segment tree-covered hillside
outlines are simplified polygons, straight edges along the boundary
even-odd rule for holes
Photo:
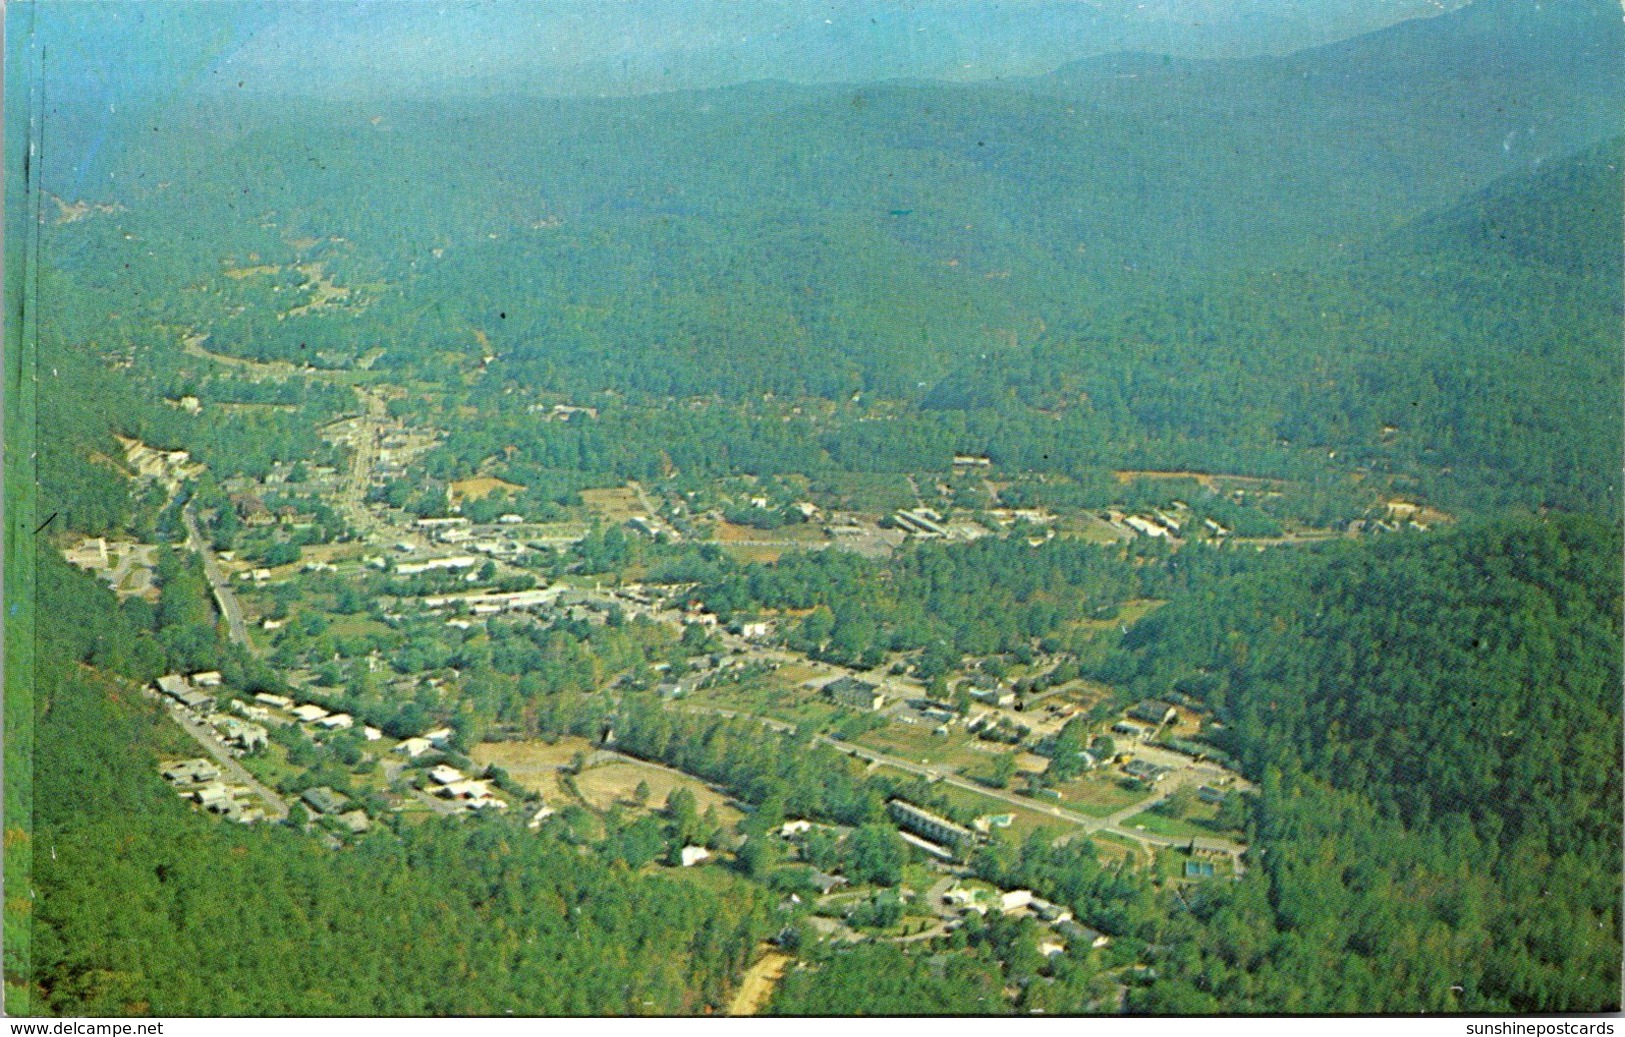
[[[1621,845],[1620,556],[1619,531],[1585,519],[1498,524],[1333,551],[1313,560],[1282,555],[1274,567],[1177,600],[1130,631],[1114,677],[1145,692],[1179,688],[1214,707],[1227,726],[1223,741],[1265,784],[1255,821],[1263,875],[1231,895],[1197,906],[1196,953],[1186,953],[1143,1001],[1149,1011],[1201,1006],[1266,1011],[1409,1009],[1576,1011],[1619,1006]]]
[[[1228,463],[1285,474],[1281,458],[1302,450],[1332,462],[1334,467],[1405,476],[1435,499],[1465,507],[1521,506],[1611,511],[1619,506],[1620,264],[1616,229],[1621,225],[1622,143],[1616,139],[1508,181],[1347,252],[1132,308],[1116,321],[1073,320],[1016,357],[974,358],[932,388],[925,407],[969,411],[1039,407],[1156,441],[1165,458],[1198,467],[1203,450],[1244,453]],[[1008,458],[1009,445],[989,443],[984,448]]]

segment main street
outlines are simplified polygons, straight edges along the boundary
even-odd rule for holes
[[[222,570],[210,544],[200,533],[197,523],[193,503],[189,501],[182,510],[183,520],[188,533],[188,546],[201,555],[205,572],[218,608],[227,621],[230,639],[252,651],[239,603]]]
[[[226,746],[221,743],[211,730],[187,716],[183,708],[170,704],[166,710],[173,720],[208,752],[221,766],[223,770],[236,783],[247,787],[266,804],[269,818],[278,821],[285,819],[288,814],[288,806],[280,796],[255,778],[232,756]]]

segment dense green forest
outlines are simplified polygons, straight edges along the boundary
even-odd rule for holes
[[[1339,552],[1177,601],[1136,627],[1124,641],[1121,677],[1131,686],[1188,688],[1229,718],[1228,743],[1266,781],[1256,823],[1264,867],[1257,892],[1195,909],[1207,922],[1175,974],[1146,993],[1147,1009],[1233,1005],[1264,1011],[1444,1005],[1548,1011],[1619,1005],[1621,673],[1620,541],[1617,528],[1567,519],[1544,523],[1505,523]],[[1331,972],[1305,966],[1335,948],[1347,955]],[[1277,968],[1300,982],[1279,984]]]

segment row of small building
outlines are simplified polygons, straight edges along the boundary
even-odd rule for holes
[[[984,915],[994,909],[1005,915],[1030,916],[1047,925],[1053,935],[1040,939],[1037,950],[1047,958],[1066,952],[1067,940],[1096,949],[1109,945],[1110,937],[1077,921],[1072,910],[1043,898],[1026,889],[998,890],[993,895],[957,884],[943,894],[943,903],[960,910],[962,914],[974,913]]]
[[[265,707],[271,707],[286,713],[299,722],[332,731],[353,729],[356,725],[354,718],[348,713],[330,711],[324,707],[313,703],[298,704],[289,697],[272,693],[259,693],[254,696],[255,701]],[[383,736],[381,730],[363,724],[362,729],[365,740],[371,742],[380,740]]]
[[[216,695],[201,689],[221,687],[223,679],[219,671],[202,671],[190,675],[170,674],[159,677],[155,682],[158,692],[191,711],[201,715],[213,712],[217,702]]]
[[[160,768],[161,775],[184,798],[207,811],[244,824],[254,823],[265,818],[263,810],[246,804],[243,799],[250,793],[246,787],[228,785],[220,780],[221,772],[217,765],[203,757],[186,760],[164,762]]]

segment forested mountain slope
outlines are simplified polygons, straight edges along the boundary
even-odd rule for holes
[[[1618,242],[1624,149],[1618,138],[1507,181],[1355,249],[1133,308],[1117,320],[1075,320],[1056,326],[1040,345],[998,358],[972,357],[929,390],[926,408],[973,413],[1035,407],[1160,439],[1171,458],[1196,465],[1222,447],[1255,455],[1241,466],[1269,465],[1272,450],[1286,445],[1341,459],[1341,465],[1412,477],[1435,499],[1466,506],[1550,506],[1609,511],[1619,506],[1620,266]]]
[[[1143,690],[1178,688],[1212,705],[1229,726],[1223,741],[1265,783],[1255,822],[1263,874],[1230,894],[1196,906],[1196,946],[1142,1002],[1148,1010],[1198,1005],[1268,1011],[1369,1010],[1376,1005],[1542,1012],[1619,1005],[1621,671],[1620,540],[1618,530],[1584,520],[1503,523],[1329,551],[1317,559],[1280,555],[1274,570],[1246,576],[1174,603],[1130,631],[1115,677]]]
[[[1447,15],[1296,55],[1224,63],[1101,58],[1044,78],[1007,84],[888,83],[839,88],[760,83],[710,91],[600,100],[501,96],[416,103],[198,102],[107,143],[83,169],[47,171],[47,187],[126,207],[42,229],[45,257],[60,270],[58,327],[71,339],[168,358],[189,329],[223,353],[344,368],[366,356],[376,369],[453,384],[480,370],[470,403],[496,409],[522,391],[648,404],[700,396],[747,407],[765,395],[924,404],[853,434],[841,421],[817,430],[819,464],[883,471],[927,441],[1032,468],[1192,468],[1300,478],[1311,469],[1378,474],[1454,507],[1618,507],[1617,350],[1619,144],[1596,149],[1625,90],[1607,44],[1625,31],[1601,1],[1487,0]],[[624,475],[664,463],[635,429],[606,426]],[[716,433],[659,429],[673,453],[705,452]],[[809,467],[803,451],[768,450],[745,471]]]
[[[676,391],[908,391],[953,356],[1034,341],[1041,326],[1208,278],[1354,242],[1610,133],[1625,81],[1594,53],[1625,32],[1600,0],[1536,6],[1493,0],[1419,24],[1284,58],[1205,63],[1094,62],[1080,75],[989,86],[898,82],[841,88],[764,83],[699,92],[604,100],[498,96],[413,103],[205,102],[175,108],[105,143],[83,168],[47,169],[46,189],[129,206],[111,219],[82,221],[50,235],[91,263],[103,251],[137,260],[120,282],[158,272],[184,285],[234,264],[318,259],[370,301],[366,322],[340,312],[278,322],[256,309],[215,329],[216,342],[253,355],[290,357],[388,344],[395,365],[434,349],[470,350],[477,330],[504,356],[567,367],[585,384],[612,379],[628,354],[676,363]],[[1497,56],[1496,73],[1465,76],[1448,56],[1463,39]],[[703,375],[744,350],[764,358],[726,379]],[[106,228],[94,251],[72,248],[71,241]],[[1425,29],[1427,46],[1399,46]],[[1380,68],[1368,83],[1349,70]]]

